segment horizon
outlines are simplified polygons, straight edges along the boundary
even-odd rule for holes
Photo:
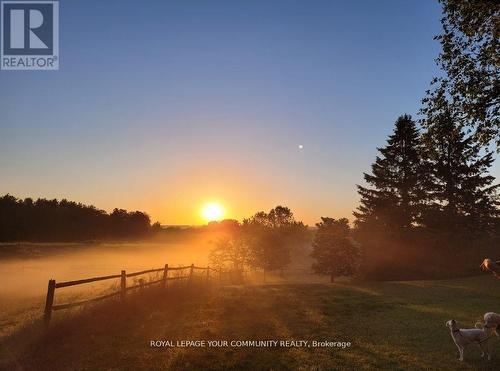
[[[109,212],[114,208],[143,211],[163,225],[204,225],[201,209],[210,202],[223,206],[225,219],[239,220],[280,205],[289,207],[297,219],[312,227],[324,216],[350,219],[359,202],[355,184],[364,184],[362,172],[369,172],[378,150],[385,142],[398,116],[408,112],[416,120],[421,101],[433,77],[439,74],[435,61],[440,45],[432,37],[440,32],[441,8],[433,1],[404,3],[393,0],[367,4],[320,1],[313,5],[300,1],[212,2],[152,1],[137,8],[137,2],[103,3],[95,1],[60,3],[61,70],[50,72],[0,71],[0,109],[3,114],[0,129],[0,193],[22,198],[64,199],[92,205]],[[500,179],[497,157],[491,174]],[[93,27],[86,32],[89,20],[93,18]],[[138,27],[121,27],[134,23]]]

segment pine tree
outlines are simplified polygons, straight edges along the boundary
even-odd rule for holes
[[[405,114],[396,120],[394,133],[389,138],[385,147],[378,149],[380,153],[372,167],[372,174],[364,174],[364,179],[372,187],[368,188],[358,185],[358,192],[361,196],[360,205],[357,212],[353,212],[356,218],[356,224],[359,228],[367,223],[391,230],[410,227],[418,221],[421,210],[421,206],[425,197],[424,189],[423,164],[420,153],[422,146],[419,131],[411,116]]]
[[[461,124],[460,114],[455,113],[444,92],[428,104],[425,118],[423,123],[427,130],[424,134],[427,155],[430,162],[430,177],[433,203],[430,207],[426,223],[430,227],[437,226],[445,229],[449,232],[483,233],[494,229],[495,220],[499,215],[499,203],[496,197],[496,192],[499,186],[494,184],[495,178],[488,173],[494,161],[492,152],[478,144],[473,136],[465,133]]]

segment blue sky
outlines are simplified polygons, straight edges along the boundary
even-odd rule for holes
[[[240,218],[281,203],[290,206],[297,216],[312,225],[321,216],[350,217],[358,199],[355,188],[375,158],[377,146],[382,146],[399,114],[416,114],[431,78],[438,73],[434,61],[440,49],[432,37],[440,31],[440,8],[436,1],[254,1],[124,1],[62,1],[60,5],[60,71],[0,71],[0,194],[73,199],[109,210],[114,207],[144,210],[165,224],[198,223],[201,204],[214,199],[224,204],[228,217]]]

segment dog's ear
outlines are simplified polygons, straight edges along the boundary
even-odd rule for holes
[[[452,318],[451,322],[453,325],[456,324],[456,321],[453,319]]]

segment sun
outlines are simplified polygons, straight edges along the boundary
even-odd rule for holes
[[[225,211],[222,205],[216,202],[209,202],[211,203],[207,203],[202,207],[201,214],[206,221],[209,222],[214,221],[218,221],[222,219],[224,215]]]

